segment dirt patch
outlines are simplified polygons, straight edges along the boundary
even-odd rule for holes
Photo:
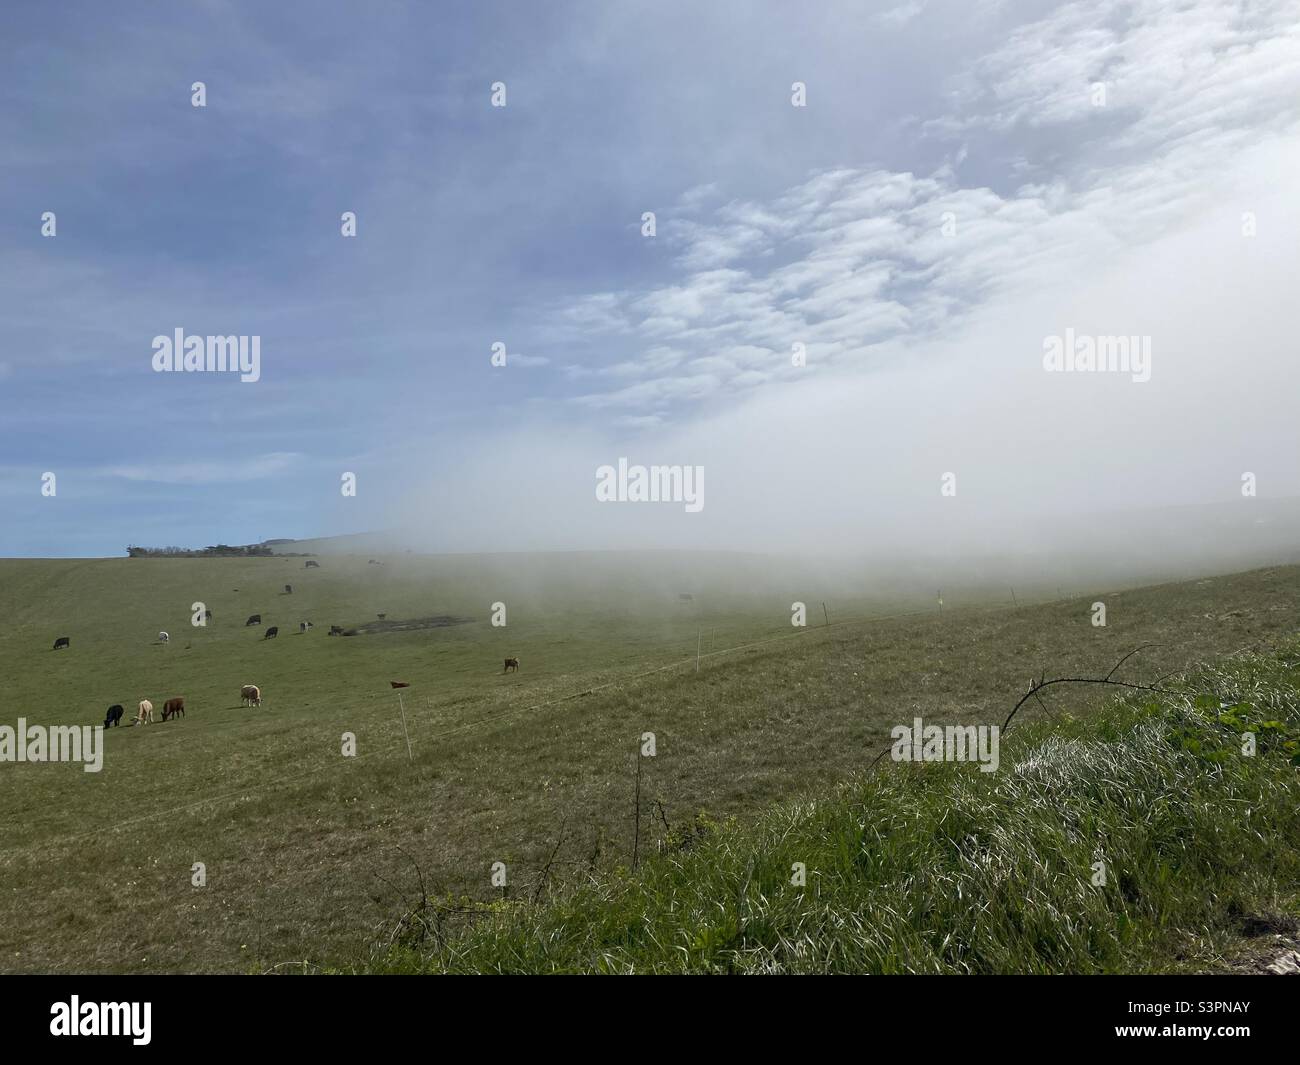
[[[1248,914],[1241,918],[1239,928],[1243,939],[1216,971],[1240,974],[1275,975],[1300,975],[1300,921],[1290,915],[1270,914]]]
[[[440,628],[462,624],[471,623],[474,619],[447,615],[439,615],[413,619],[379,620],[352,627],[345,627],[343,636],[382,634]]]

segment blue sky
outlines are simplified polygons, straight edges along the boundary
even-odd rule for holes
[[[1113,423],[1078,422],[1069,435],[1168,425],[1225,390],[1203,337],[1248,329],[1256,361],[1229,382],[1259,402],[1225,419],[1244,454],[1200,453],[1201,438],[1173,439],[1158,477],[1134,478],[1107,503],[1165,503],[1227,498],[1237,469],[1276,468],[1271,484],[1299,488],[1278,456],[1297,442],[1276,399],[1295,384],[1291,342],[1268,286],[1295,265],[1295,230],[1267,170],[1294,163],[1300,63],[1293,3],[914,3],[878,4],[386,4],[264,3],[10,5],[0,63],[0,555],[116,555],[128,543],[198,546],[414,524],[444,547],[584,546],[594,466],[630,452],[651,461],[713,463],[714,509],[691,529],[635,525],[642,542],[733,544],[756,522],[789,521],[837,496],[833,523],[848,535],[913,491],[912,470],[874,486],[877,507],[861,506],[833,471],[930,449],[914,480],[996,442],[973,475],[991,500],[1045,493],[1065,509],[1088,501],[1097,460],[1013,470],[1026,449],[1005,427],[1044,397],[1039,341],[1066,312],[1100,332],[1151,332],[1183,356],[1184,375],[1102,396]],[[259,334],[262,380],[151,371],[151,339],[180,327],[190,334]],[[1242,285],[1209,319],[1188,324],[1194,261],[1218,263],[1209,291]],[[1097,410],[1091,382],[1058,394],[1037,439]],[[1267,221],[1246,249],[1238,221],[1247,208]],[[357,498],[339,496],[341,472],[358,474]],[[357,212],[358,236],[340,236],[341,212]],[[794,341],[807,344],[809,368],[789,365]],[[791,107],[792,82],[807,83],[808,107]],[[1223,458],[1214,482],[1187,472]],[[207,107],[191,107],[192,82],[206,83]],[[656,212],[657,236],[640,235],[642,212]],[[57,237],[40,235],[44,211],[57,213]],[[40,495],[43,472],[58,475],[56,498]],[[496,340],[510,352],[504,369],[488,362]],[[507,107],[489,105],[496,81],[506,83]],[[1104,108],[1088,98],[1098,81],[1111,93]],[[938,229],[946,211],[959,220],[955,237]]]

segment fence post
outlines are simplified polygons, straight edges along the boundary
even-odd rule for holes
[[[632,870],[637,871],[639,858],[639,830],[641,810],[640,805],[641,767],[642,760],[641,749],[638,741],[636,757],[635,794],[634,835],[634,850],[632,862]]]
[[[401,693],[399,691],[399,706],[401,710],[403,729],[408,749],[408,758],[413,764],[413,757],[404,709],[404,704]]]

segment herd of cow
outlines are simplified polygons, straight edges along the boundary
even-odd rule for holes
[[[176,697],[163,702],[162,721],[185,716],[185,701],[183,697]],[[242,685],[241,690],[241,706],[262,706],[261,689],[255,685]],[[153,723],[154,706],[150,700],[144,699],[139,702],[133,725]],[[122,704],[114,704],[108,708],[104,723],[105,728],[119,726],[125,712]],[[53,650],[70,649],[70,637],[62,636],[55,639]],[[254,614],[247,619],[245,626],[260,625],[262,621],[261,614]],[[278,636],[278,626],[272,626],[266,629],[263,639],[269,639]],[[312,621],[301,621],[299,627],[300,633],[305,633],[314,628]],[[165,631],[159,631],[158,638],[159,643],[170,643],[170,634]],[[330,635],[342,634],[344,630],[338,626],[331,626]],[[211,610],[204,610],[204,621],[213,619]],[[285,593],[292,594],[291,585],[285,585]]]
[[[164,701],[161,720],[166,721],[172,717],[185,717],[185,697],[177,697]],[[255,685],[243,685],[241,689],[241,705],[254,706],[262,705],[261,689]],[[133,722],[134,726],[153,722],[153,703],[147,699],[139,701],[136,717]],[[119,704],[114,704],[108,708],[104,724],[105,728],[119,725],[124,714],[124,708]]]
[[[245,627],[256,625],[260,625],[262,621],[260,613],[250,616],[246,622]],[[278,626],[271,626],[266,629],[263,639],[270,639],[278,636]],[[305,633],[314,628],[314,624],[310,621],[301,621],[299,624],[299,633]],[[339,627],[331,627],[331,635],[335,634],[334,630]]]
[[[70,637],[62,636],[56,638],[52,650],[70,649]],[[254,614],[249,617],[245,624],[245,627],[262,624],[261,614]],[[314,628],[314,624],[307,619],[299,623],[299,633],[306,633]],[[263,639],[270,639],[278,636],[278,626],[271,626],[266,629]],[[169,633],[165,631],[159,631],[158,636],[159,643],[170,643]],[[341,626],[332,626],[328,635],[337,635],[346,634]],[[208,609],[205,613],[205,620],[210,620],[213,614]],[[355,633],[348,631],[348,636]],[[385,615],[377,615],[382,619]]]
[[[185,697],[175,697],[163,702],[162,721],[185,716]],[[241,688],[241,706],[262,706],[262,696],[259,686],[244,684]],[[133,725],[153,723],[154,704],[146,698],[139,702]],[[114,704],[108,708],[104,723],[105,728],[118,726],[126,712],[121,704]],[[329,635],[355,635],[358,630],[331,625]],[[504,660],[504,672],[519,671],[519,659],[512,657]],[[60,636],[54,642],[53,650],[70,649],[70,637]],[[245,621],[245,627],[263,624],[261,614],[253,614]],[[304,620],[299,623],[299,633],[305,633],[314,628],[312,621]],[[278,636],[278,626],[269,626],[262,639],[270,639]],[[157,638],[160,643],[170,643],[169,632],[160,631]],[[408,682],[392,681],[392,688],[410,687]],[[212,620],[212,611],[204,609],[204,620]],[[308,560],[306,564],[307,568],[319,568],[316,562]],[[292,586],[285,584],[285,594],[292,594]],[[381,621],[386,619],[386,614],[380,613],[378,617]],[[370,564],[380,564],[371,559]]]
[[[176,697],[163,702],[162,721],[185,716],[185,701],[183,697]],[[241,690],[241,706],[262,706],[261,690],[257,685],[242,685]],[[144,699],[139,702],[133,725],[153,723],[154,706],[150,700]],[[119,726],[126,711],[121,704],[114,704],[108,708],[104,723],[105,728]],[[70,649],[70,637],[62,636],[55,639],[53,650]],[[278,626],[271,626],[266,631],[264,640],[278,636]],[[246,625],[262,624],[260,613],[249,617]],[[158,638],[159,643],[170,643],[169,632],[159,631]],[[301,621],[300,632],[305,633],[315,626],[309,621]],[[212,610],[204,610],[204,620],[212,620]],[[291,586],[285,585],[286,591],[291,593]],[[331,631],[332,636],[335,630],[343,631],[334,626]]]
[[[173,717],[183,717],[185,713],[185,702],[183,697],[176,697],[165,701],[163,705],[162,718],[165,721]],[[153,704],[149,699],[140,700],[136,717],[133,723],[137,725],[153,722]],[[119,725],[124,713],[124,708],[118,703],[108,708],[104,724],[105,728]]]

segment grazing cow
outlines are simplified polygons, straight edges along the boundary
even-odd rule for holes
[[[410,686],[409,682],[405,682],[393,681],[390,680],[390,684],[393,689],[406,688]]]
[[[52,650],[57,650],[61,648],[70,648],[70,637],[57,637]]]
[[[285,594],[292,594],[292,587],[290,584],[286,584],[284,587]]]
[[[255,705],[260,706],[262,701],[260,690],[258,686],[254,685],[244,685],[241,689],[241,701],[243,705]]]
[[[165,631],[160,631],[158,634],[158,638],[159,642],[165,643],[169,642],[169,634]]]
[[[314,627],[313,623],[309,621],[302,621],[300,624],[300,633],[305,633]]]
[[[332,636],[335,635],[342,635],[344,630],[341,626],[331,625],[328,635]]]
[[[519,667],[519,659],[514,657],[504,659],[504,666],[503,673],[507,672],[511,670],[518,671]]]
[[[381,621],[386,619],[386,613],[380,613],[376,616]]]
[[[153,704],[147,699],[139,701],[138,712],[135,722],[136,725],[153,722]]]
[[[263,622],[260,613],[249,616],[246,622],[246,627],[254,625],[259,625]]]
[[[305,562],[305,568],[319,568],[319,564],[315,561],[309,560]]]
[[[183,717],[185,714],[185,705],[183,697],[168,699],[164,704],[162,718],[165,721],[172,717]]]
[[[278,634],[278,626],[271,626],[265,631],[264,639],[268,639],[275,638]]]
[[[204,616],[204,620],[211,620],[213,616],[211,609],[205,609]]]
[[[105,728],[118,726],[125,710],[120,704],[114,704],[108,708],[104,726]]]

